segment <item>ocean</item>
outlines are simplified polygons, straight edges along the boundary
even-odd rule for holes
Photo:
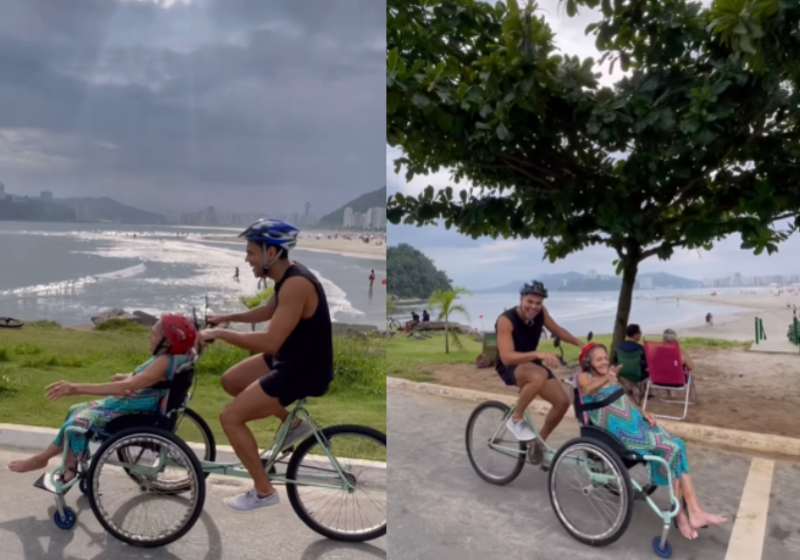
[[[706,303],[672,299],[657,299],[677,295],[708,294],[712,291],[737,293],[745,288],[700,288],[696,289],[675,289],[639,290],[634,293],[630,322],[639,324],[645,333],[651,335],[661,333],[666,328],[678,329],[704,326],[706,313],[712,312],[715,322],[719,323],[739,313],[753,310],[724,305],[710,305]],[[555,321],[576,336],[585,337],[590,331],[599,334],[612,332],[616,313],[618,292],[561,292],[551,291],[545,305]],[[499,315],[506,309],[516,306],[519,301],[518,293],[502,294],[475,294],[462,296],[457,302],[467,308],[469,317],[459,314],[452,315],[450,321],[469,325],[482,330],[494,330],[494,323]],[[400,306],[392,316],[402,322],[409,320],[412,309],[420,313],[428,306],[422,304]],[[433,321],[436,313],[429,309]]]
[[[237,298],[257,292],[257,281],[244,261],[244,245],[211,242],[200,238],[235,235],[239,230],[195,227],[11,222],[0,222],[0,316],[9,316],[27,321],[54,320],[66,326],[89,325],[91,317],[113,308],[157,314],[168,311],[190,312],[192,307],[203,308],[207,296],[211,312],[230,312],[244,310]],[[385,326],[385,287],[379,281],[386,276],[385,261],[297,249],[290,258],[307,266],[318,275],[324,287],[334,321]],[[375,269],[378,280],[371,292],[367,282],[370,269]],[[240,282],[232,279],[237,265],[240,269]]]

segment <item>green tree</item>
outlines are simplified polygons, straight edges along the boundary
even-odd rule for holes
[[[400,298],[411,298],[428,299],[435,290],[448,290],[452,288],[451,281],[444,272],[437,269],[433,261],[416,249],[407,244],[401,244],[387,248],[387,293]]]
[[[452,170],[454,184],[467,179],[474,187],[456,193],[451,186],[437,192],[430,186],[417,198],[395,194],[387,203],[389,222],[422,225],[440,222],[472,237],[538,238],[544,240],[546,258],[553,262],[592,245],[603,245],[617,252],[616,269],[622,276],[613,341],[623,339],[639,264],[651,257],[668,260],[676,248],[710,249],[713,243],[737,231],[743,237],[742,249],[772,253],[800,224],[800,166],[800,35],[800,3],[771,0],[716,0],[710,8],[683,0],[567,0],[567,13],[573,16],[579,6],[602,8],[601,20],[588,27],[605,62],[629,72],[612,87],[601,87],[596,61],[557,53],[551,30],[533,2],[521,9],[515,0],[493,4],[468,0],[389,0],[387,7],[387,143],[403,150],[395,171],[405,168],[407,180],[442,169]],[[779,223],[783,218],[795,218],[786,227]]]
[[[456,302],[460,295],[472,295],[467,289],[462,287],[456,287],[449,290],[437,290],[430,296],[429,303],[430,306],[439,309],[438,319],[445,322],[445,351],[449,355],[449,342],[451,338],[456,348],[463,349],[463,345],[458,337],[457,332],[449,330],[449,322],[450,316],[454,313],[462,313],[469,321],[469,315],[465,306]]]

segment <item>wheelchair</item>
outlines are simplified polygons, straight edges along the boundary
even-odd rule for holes
[[[591,423],[587,412],[605,407],[621,397],[625,391],[621,388],[604,400],[593,403],[585,403],[579,392],[576,375],[566,383],[572,387],[575,414],[580,426],[580,436],[567,442],[557,450],[550,464],[548,483],[548,492],[553,510],[562,525],[573,538],[587,545],[598,547],[610,545],[616,541],[626,532],[631,520],[635,502],[645,501],[661,519],[663,524],[661,533],[652,540],[652,548],[656,555],[662,558],[669,558],[673,550],[667,538],[670,528],[679,512],[681,505],[674,494],[671,473],[665,460],[655,455],[641,455],[628,449],[611,433]],[[668,474],[670,511],[663,511],[650,497],[657,488],[648,475],[646,482],[641,483],[631,476],[631,470],[638,466],[647,466],[652,462],[663,464]],[[586,507],[585,502],[577,507],[574,515],[568,513],[567,500],[560,493],[561,487],[573,485],[577,495],[588,500],[596,496],[611,505],[616,504],[619,508],[618,513],[608,515],[610,508]],[[600,521],[598,528],[590,529],[583,526],[579,518],[595,522]],[[579,471],[577,475],[568,473],[569,468]],[[575,482],[582,474],[583,481]]]
[[[103,528],[117,539],[130,545],[146,547],[160,547],[178,540],[192,528],[202,512],[205,500],[205,479],[209,473],[204,472],[201,461],[214,461],[216,452],[213,432],[197,413],[186,407],[195,378],[195,366],[199,355],[176,371],[173,380],[159,383],[154,388],[168,390],[164,413],[131,413],[112,420],[100,431],[88,430],[78,427],[67,427],[65,438],[72,432],[86,437],[89,455],[78,462],[77,475],[67,483],[62,482],[69,446],[65,441],[62,464],[36,481],[33,486],[55,494],[54,522],[60,529],[71,530],[77,522],[77,513],[65,504],[65,495],[76,485],[88,499],[93,513]],[[166,501],[165,508],[175,511],[175,515],[164,516],[170,519],[168,526],[160,527],[158,534],[144,540],[123,525],[133,511],[154,499]],[[197,425],[203,435],[204,450],[194,449],[175,434],[184,418]],[[119,494],[106,486],[121,478],[126,479],[140,494],[115,512],[112,507]],[[171,480],[164,476],[169,468],[185,468],[186,475]],[[186,511],[180,515],[178,505],[185,506]],[[99,444],[99,448],[92,453],[91,448]]]

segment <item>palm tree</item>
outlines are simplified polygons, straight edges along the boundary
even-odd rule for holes
[[[447,354],[449,354],[449,341],[451,337],[455,346],[460,350],[463,349],[463,345],[459,339],[457,333],[449,331],[449,318],[454,313],[462,313],[469,321],[469,315],[465,307],[461,304],[454,303],[460,295],[472,295],[465,287],[456,287],[450,290],[438,290],[432,294],[429,300],[429,306],[440,309],[438,319],[445,321],[445,349]]]

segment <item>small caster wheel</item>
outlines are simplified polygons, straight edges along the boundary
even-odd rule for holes
[[[54,521],[57,527],[66,530],[72,529],[77,521],[77,517],[75,511],[68,507],[63,508],[64,516],[61,516],[58,510],[55,511],[54,516]]]
[[[664,558],[670,558],[672,553],[672,548],[670,543],[665,539],[663,548],[660,547],[662,537],[658,536],[653,539],[652,545],[653,549],[657,556]]]
[[[88,479],[84,478],[79,482],[79,487],[80,491],[83,495],[88,497],[90,492],[90,488],[88,483]]]

